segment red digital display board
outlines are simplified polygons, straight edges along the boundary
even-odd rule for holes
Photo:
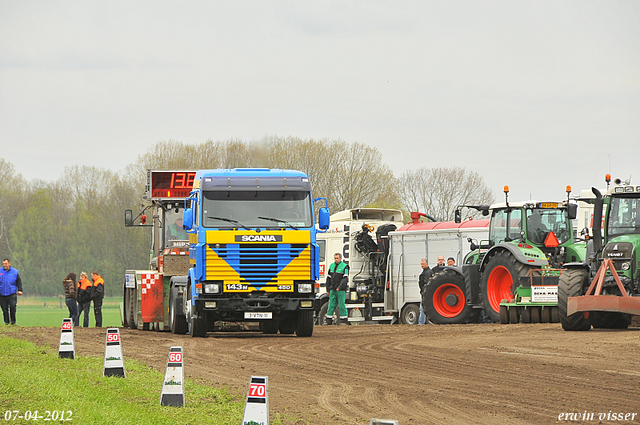
[[[150,171],[150,191],[152,199],[183,199],[188,197],[193,185],[196,171]]]

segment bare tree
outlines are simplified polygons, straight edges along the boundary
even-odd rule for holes
[[[453,220],[455,209],[461,205],[472,205],[491,204],[494,200],[493,192],[486,186],[482,178],[477,172],[469,171],[460,167],[428,169],[424,167],[418,170],[405,172],[400,179],[402,201],[407,208],[412,211],[420,211],[444,221]],[[471,209],[467,215],[477,218],[480,214]]]
[[[326,197],[333,212],[351,208],[386,205],[399,205],[401,201],[394,190],[397,182],[390,169],[382,160],[381,155],[377,149],[360,143],[348,143],[341,140],[304,140],[291,138],[273,138],[269,140],[269,166],[276,168],[295,169],[305,172],[310,178],[314,189],[314,195]]]

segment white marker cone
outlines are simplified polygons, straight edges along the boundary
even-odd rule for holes
[[[105,352],[103,374],[103,376],[113,376],[126,377],[124,365],[119,330],[118,328],[109,328],[106,335]]]
[[[252,376],[250,382],[243,417],[242,425],[269,425],[268,395],[268,377],[262,377]]]
[[[66,358],[75,359],[74,337],[73,332],[73,324],[72,319],[68,318],[64,318],[62,324],[61,329],[61,333],[59,346],[59,350],[58,354],[60,358]]]
[[[182,347],[170,347],[165,375],[162,388],[160,404],[164,406],[173,406],[180,407],[184,406],[184,381],[183,358]]]

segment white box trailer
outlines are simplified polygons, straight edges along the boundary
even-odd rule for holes
[[[350,265],[349,288],[347,295],[347,306],[350,323],[369,321],[376,322],[417,324],[421,299],[418,284],[418,277],[422,271],[419,260],[427,258],[431,267],[435,266],[438,255],[455,258],[459,265],[470,250],[469,238],[479,241],[488,239],[489,220],[470,220],[462,223],[448,222],[419,223],[420,213],[412,213],[413,223],[402,224],[402,214],[399,210],[363,208],[342,211],[332,215],[329,232],[316,236],[320,249],[320,278],[316,283],[316,323],[322,325],[327,312],[328,296],[325,289],[326,273],[335,253],[341,253],[345,262]],[[368,232],[379,247],[379,252],[367,253],[360,252],[357,248],[358,233],[363,230],[363,226],[367,226]],[[393,228],[393,224],[397,229],[381,236],[377,235],[378,230]]]
[[[387,272],[388,287],[384,298],[384,313],[391,313],[399,319],[401,323],[410,324],[416,324],[418,320],[421,297],[418,282],[419,276],[422,272],[421,259],[425,257],[432,268],[437,264],[437,257],[442,254],[445,259],[453,256],[458,266],[462,264],[467,254],[471,251],[469,239],[473,239],[476,244],[483,240],[488,240],[490,220],[469,220],[461,223],[449,222],[411,223],[389,233],[390,243],[390,248]]]
[[[323,325],[328,303],[328,297],[325,286],[328,268],[332,262],[335,253],[340,253],[345,261],[350,266],[349,285],[346,302],[351,321],[363,320],[360,309],[364,308],[364,303],[357,291],[358,282],[371,277],[369,273],[367,257],[356,248],[357,242],[356,236],[365,226],[373,241],[380,226],[392,225],[398,228],[404,225],[403,214],[400,210],[377,208],[357,208],[338,212],[331,215],[329,228],[327,232],[317,234],[320,256],[319,260],[320,276],[316,284],[316,324]],[[381,298],[375,307],[381,310],[383,306]]]

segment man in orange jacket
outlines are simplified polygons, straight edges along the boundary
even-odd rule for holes
[[[93,282],[93,286],[91,294],[91,298],[94,304],[94,314],[96,325],[96,327],[102,327],[102,314],[101,310],[104,296],[104,281],[103,279],[96,270],[91,273]]]

